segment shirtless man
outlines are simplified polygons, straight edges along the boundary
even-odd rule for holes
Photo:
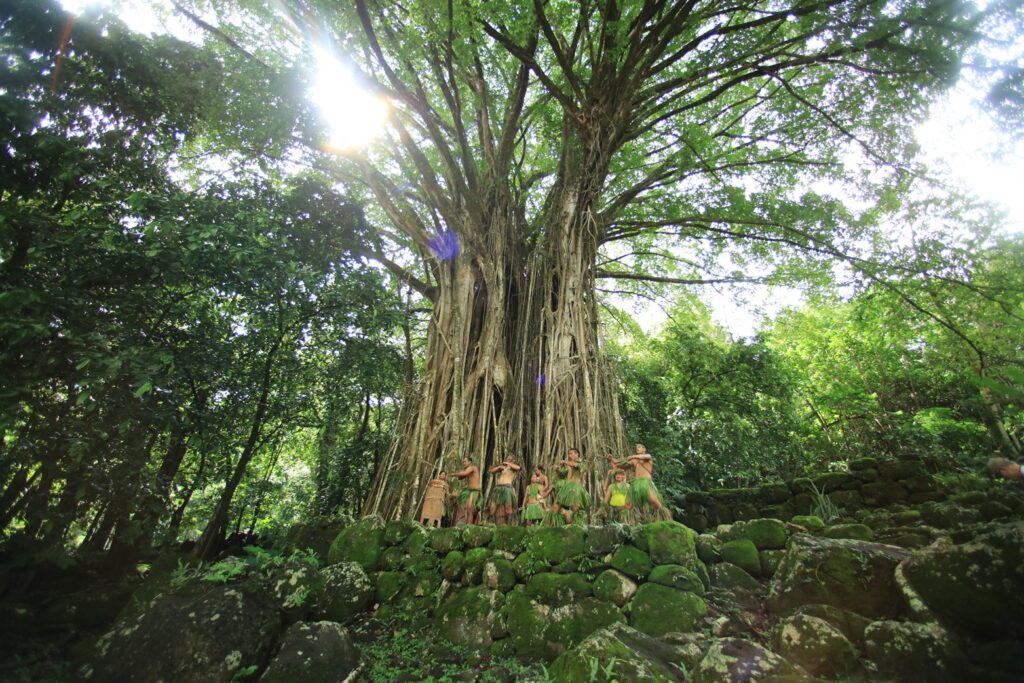
[[[459,502],[462,512],[461,516],[467,524],[474,524],[476,520],[476,512],[480,506],[481,482],[479,470],[468,457],[464,457],[462,461],[463,469],[452,474],[457,478],[466,480],[464,488],[460,491]]]
[[[589,504],[589,498],[580,478],[580,471],[582,464],[579,450],[571,447],[568,452],[568,457],[560,463],[566,468],[566,474],[564,482],[557,492],[557,505],[567,524],[571,524],[573,519],[581,507],[587,508]]]
[[[448,485],[445,472],[441,471],[437,478],[429,481],[421,512],[420,523],[433,527],[440,527],[448,491]]]
[[[521,466],[509,460],[505,460],[499,465],[489,468],[488,473],[493,474],[498,474],[497,482],[491,492],[489,510],[490,514],[495,520],[497,525],[505,525],[510,519],[515,519],[515,513],[517,498],[516,492],[512,484]]]
[[[652,480],[653,464],[653,457],[646,452],[646,447],[642,444],[635,444],[636,451],[634,455],[629,456],[624,463],[611,460],[616,466],[626,470],[632,469],[633,479],[630,485],[630,501],[633,508],[642,511],[653,510],[667,515],[670,520],[671,515],[664,506]]]

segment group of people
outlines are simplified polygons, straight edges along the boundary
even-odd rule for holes
[[[549,478],[543,465],[535,466],[521,502],[514,482],[523,467],[510,458],[488,469],[487,473],[496,477],[487,501],[486,513],[496,525],[514,524],[521,517],[526,525],[548,524],[555,525],[571,524],[581,511],[590,508],[591,501],[582,479],[583,464],[579,449],[570,448],[565,458],[558,463],[553,477]],[[655,514],[670,518],[652,480],[653,459],[642,444],[636,444],[636,453],[617,460],[611,453],[606,456],[610,466],[603,493],[603,511],[611,522],[629,523],[634,521],[634,512]],[[481,470],[468,458],[462,458],[462,469],[451,474],[465,484],[457,491],[450,491],[446,472],[440,472],[436,479],[429,480],[420,518],[421,523],[438,528],[450,502],[454,509],[451,517],[454,524],[478,524],[484,511]]]

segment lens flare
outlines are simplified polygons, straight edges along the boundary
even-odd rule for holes
[[[390,104],[386,98],[373,94],[359,84],[350,70],[334,55],[328,50],[318,49],[315,54],[317,72],[310,93],[311,100],[315,103],[328,129],[327,149],[340,152],[354,151],[366,147],[383,132],[390,110]]]

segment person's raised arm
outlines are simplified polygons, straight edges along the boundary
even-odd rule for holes
[[[517,472],[521,470],[521,466],[517,464],[510,462],[505,462],[504,464],[510,469]]]
[[[475,468],[471,465],[465,469],[454,473],[453,476],[457,478],[465,478],[469,476],[474,472]]]
[[[504,463],[492,467],[487,470],[488,473],[492,474],[496,473],[500,471],[505,467]]]

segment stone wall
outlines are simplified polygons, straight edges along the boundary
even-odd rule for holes
[[[913,505],[944,499],[947,493],[931,474],[935,467],[934,463],[918,459],[886,460],[864,458],[849,462],[849,472],[826,473],[812,478],[799,478],[789,482],[769,483],[756,488],[718,489],[705,492],[690,492],[670,501],[676,519],[699,532],[736,521],[766,517],[789,520],[798,515],[814,514],[818,492],[824,493],[842,512],[851,513],[856,510],[881,508],[898,503]]]

